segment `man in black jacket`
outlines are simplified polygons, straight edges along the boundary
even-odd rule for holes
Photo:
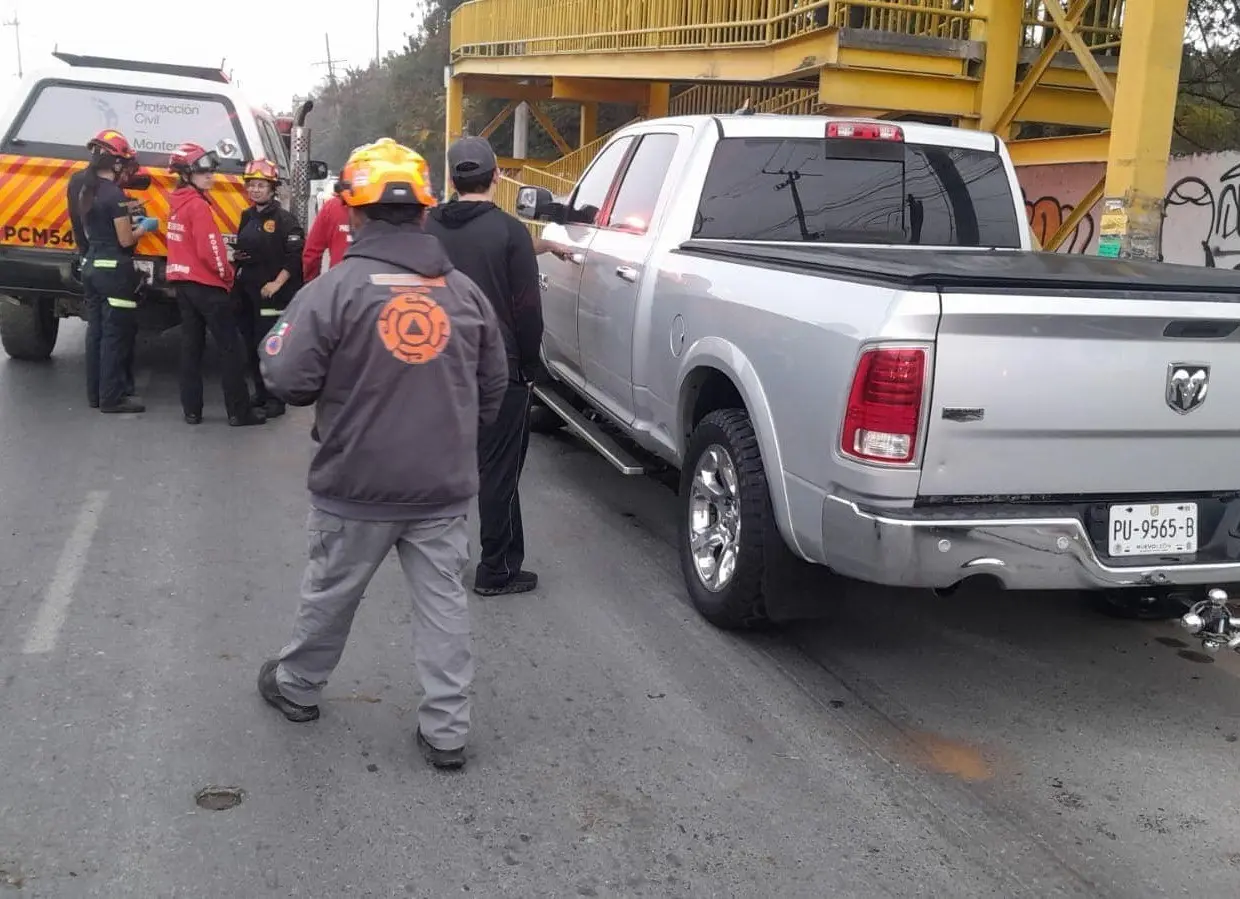
[[[474,591],[483,596],[522,593],[535,589],[538,580],[535,572],[523,570],[524,542],[518,485],[529,441],[529,418],[533,376],[540,365],[539,351],[543,325],[535,245],[529,232],[518,220],[498,208],[492,200],[499,173],[497,158],[486,139],[466,136],[448,149],[448,165],[458,200],[432,209],[425,226],[427,232],[439,238],[455,267],[475,282],[490,301],[501,326],[508,358],[510,383],[496,422],[480,431],[479,438],[481,558],[476,568]]]

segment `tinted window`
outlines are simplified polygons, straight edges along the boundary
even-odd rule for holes
[[[275,162],[283,178],[289,179],[289,172],[286,157],[280,137],[273,124],[265,118],[257,118],[258,128],[266,157],[271,161]]]
[[[715,152],[699,206],[694,236],[702,238],[772,241],[808,241],[966,246],[1019,247],[1019,229],[1012,192],[1000,157],[994,152],[905,144],[903,158],[879,159],[831,156],[825,139],[734,139],[721,140]]]
[[[677,146],[678,138],[672,134],[648,134],[643,137],[632,157],[618,191],[608,224],[613,227],[640,233],[645,232],[652,218]]]
[[[140,92],[114,87],[51,84],[42,88],[12,136],[28,143],[80,148],[99,131],[111,128],[123,133],[139,153],[157,154],[164,159],[183,141],[194,142],[217,152],[222,160],[241,162],[244,144],[229,105],[222,98],[205,96],[176,96]]]
[[[600,153],[583,177],[573,198],[569,212],[569,221],[580,224],[595,224],[599,213],[605,202],[616,174],[627,150],[633,141],[633,137],[626,137],[612,143]]]

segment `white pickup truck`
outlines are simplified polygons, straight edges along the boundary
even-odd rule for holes
[[[1010,588],[1095,590],[1120,615],[1171,616],[1206,586],[1240,581],[1240,278],[1229,271],[1034,252],[1012,161],[992,134],[909,123],[796,116],[731,115],[672,118],[638,123],[616,134],[563,202],[541,188],[521,188],[518,214],[547,222],[543,236],[573,249],[566,261],[543,256],[544,360],[552,380],[535,389],[541,402],[627,474],[640,474],[653,458],[680,470],[680,552],[686,584],[697,609],[718,626],[739,628],[769,615],[767,570],[783,552],[866,582],[947,590],[978,576]]]

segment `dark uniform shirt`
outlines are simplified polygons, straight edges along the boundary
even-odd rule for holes
[[[240,220],[235,247],[238,266],[238,286],[247,292],[255,294],[265,284],[275,279],[283,269],[291,276],[271,304],[277,308],[285,308],[302,284],[302,251],[305,237],[304,230],[294,215],[275,201],[262,210],[252,206],[243,212]]]
[[[84,223],[91,250],[96,258],[116,258],[121,255],[133,257],[135,251],[133,247],[124,248],[120,245],[115,225],[116,218],[129,218],[129,199],[121,189],[112,181],[100,179],[93,204],[87,212]]]

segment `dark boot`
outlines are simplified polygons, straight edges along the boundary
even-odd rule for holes
[[[104,413],[141,413],[145,411],[145,406],[129,397],[123,397],[121,401],[114,405],[100,406],[100,411]]]
[[[506,582],[497,583],[481,582],[475,580],[474,591],[478,596],[488,596],[511,595],[525,593],[536,589],[538,582],[538,577],[536,573],[526,570],[521,570]]]
[[[266,424],[267,420],[266,414],[260,409],[248,409],[244,415],[236,415],[230,416],[228,420],[230,426],[237,427],[260,425]]]
[[[464,767],[466,763],[465,753],[463,748],[447,750],[439,749],[431,745],[424,737],[418,728],[415,738],[416,745],[426,761],[437,769],[444,770],[458,770]]]
[[[285,414],[286,408],[285,403],[273,397],[269,397],[262,406],[268,419],[279,417]]]
[[[264,700],[279,711],[290,721],[296,723],[305,723],[317,720],[320,716],[319,706],[304,706],[296,704],[285,698],[279,690],[276,677],[277,660],[269,660],[262,665],[258,678],[258,691]]]

